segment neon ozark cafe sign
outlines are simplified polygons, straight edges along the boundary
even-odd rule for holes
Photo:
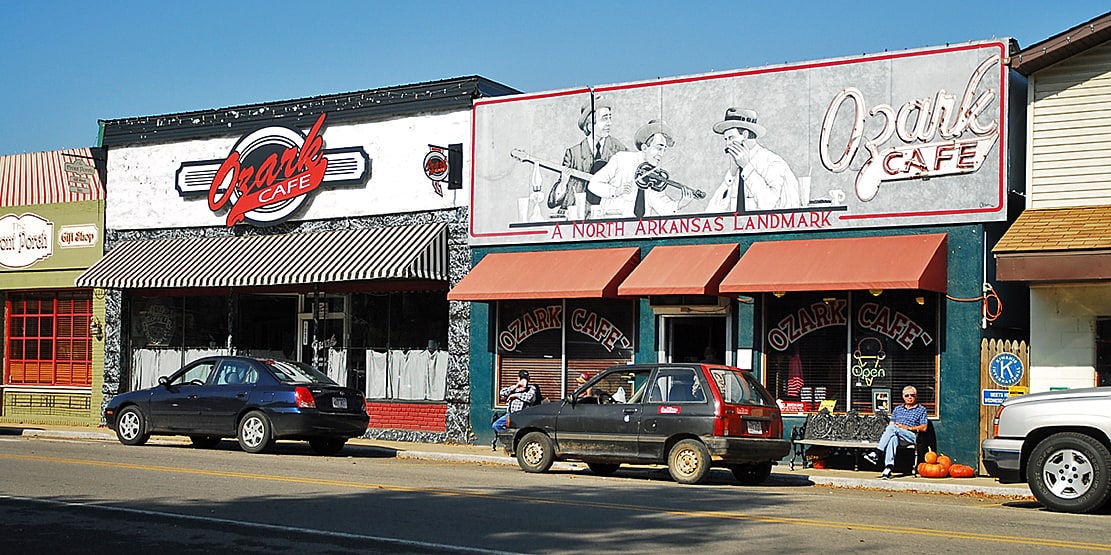
[[[498,345],[506,351],[514,351],[524,341],[540,332],[562,328],[563,316],[563,307],[559,305],[548,305],[528,311],[506,324],[505,329],[498,334]],[[568,317],[570,329],[593,339],[610,352],[616,349],[628,350],[632,348],[632,342],[622,331],[607,318],[585,308],[574,308]]]

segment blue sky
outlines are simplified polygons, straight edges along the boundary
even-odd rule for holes
[[[1025,48],[1108,11],[1106,0],[980,2],[941,0],[915,3],[865,0],[849,2],[656,1],[625,2],[423,1],[402,2],[273,0],[158,2],[119,1],[97,2],[15,0],[5,4],[0,32],[0,155],[96,145],[98,120],[184,112],[369,89],[477,74],[526,92],[608,84],[1005,37],[1014,37]]]

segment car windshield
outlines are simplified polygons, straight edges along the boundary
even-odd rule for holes
[[[285,361],[268,360],[264,362],[271,370],[280,382],[286,383],[305,384],[338,385],[325,374],[318,371],[313,368],[308,364]]]
[[[710,371],[721,393],[723,402],[734,404],[741,404],[774,406],[775,402],[751,373],[723,368],[711,368]]]

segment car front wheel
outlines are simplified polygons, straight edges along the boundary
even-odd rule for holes
[[[668,460],[668,470],[673,479],[680,484],[696,484],[702,481],[710,469],[711,461],[710,453],[704,444],[696,440],[686,439],[680,441],[673,446],[669,453]]]
[[[151,435],[146,431],[147,425],[141,412],[136,406],[130,406],[125,408],[118,414],[116,424],[116,434],[119,441],[125,445],[142,445],[146,443]]]
[[[762,483],[767,480],[771,473],[772,469],[772,463],[767,463],[749,464],[732,467],[731,470],[735,478],[741,483],[745,485],[757,485]]]
[[[553,445],[550,439],[546,434],[539,432],[529,432],[521,441],[516,450],[519,465],[524,471],[532,473],[540,473],[547,472],[552,465],[554,460]]]
[[[343,448],[346,443],[346,439],[324,438],[315,438],[308,441],[310,448],[316,453],[320,455],[335,455]]]
[[[1050,436],[1038,444],[1031,453],[1027,466],[1027,480],[1032,492],[1039,502],[1053,511],[1077,513],[1091,512],[1103,506],[1111,493],[1111,482],[1108,475],[1111,455],[1106,447],[1098,441],[1086,435],[1073,432],[1062,432]]]
[[[271,447],[273,443],[271,423],[266,415],[258,411],[252,411],[243,418],[239,426],[238,439],[241,449],[249,453],[262,453]]]

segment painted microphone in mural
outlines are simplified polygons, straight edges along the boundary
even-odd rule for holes
[[[1006,220],[1008,158],[1014,148],[1006,139],[1014,77],[1003,60],[1008,54],[1008,40],[993,40],[965,44],[657,80],[476,100],[470,237],[472,244],[504,244],[815,231]]]

